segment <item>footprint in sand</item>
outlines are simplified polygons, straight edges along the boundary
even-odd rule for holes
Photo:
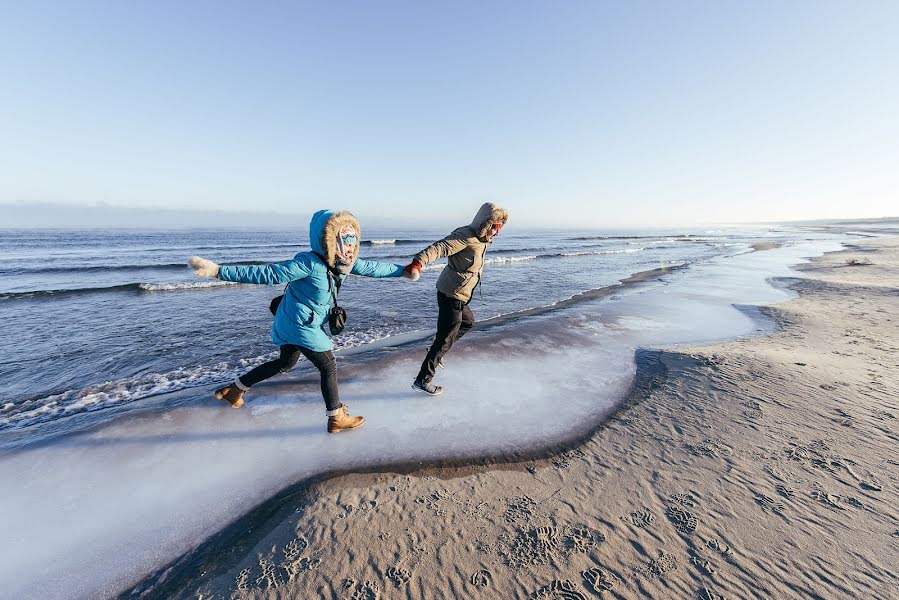
[[[605,571],[599,568],[591,568],[582,573],[585,587],[589,590],[597,594],[601,594],[602,592],[612,590],[614,586],[614,582],[611,575]]]
[[[285,545],[282,551],[286,562],[293,562],[299,559],[308,547],[308,541],[303,536],[299,536]]]
[[[795,495],[795,491],[794,489],[782,484],[778,484],[775,488],[779,495],[786,498],[793,498]]]
[[[394,584],[398,588],[407,583],[411,578],[411,572],[406,569],[394,566],[390,566],[386,571],[386,575]]]
[[[556,580],[534,592],[531,597],[535,600],[587,600],[586,596],[578,590],[574,584],[567,580]]]
[[[604,542],[606,538],[604,534],[585,525],[576,525],[567,528],[564,538],[564,544],[568,552],[573,553],[587,553],[600,544]]]
[[[553,458],[552,461],[554,466],[559,469],[568,469],[571,465],[572,461],[580,459],[586,458],[586,453],[579,449],[575,449],[563,453]]]
[[[706,586],[703,587],[699,594],[699,600],[725,600],[724,596],[715,592],[711,590]]]
[[[506,522],[513,524],[517,524],[526,521],[535,515],[537,507],[537,503],[531,498],[527,496],[523,496],[510,499],[507,505],[507,509],[505,515]]]
[[[282,582],[278,575],[274,562],[259,554],[258,563],[261,573],[259,577],[255,581],[257,587],[265,589],[273,589],[278,587]]]
[[[674,494],[669,497],[669,501],[689,508],[695,508],[698,504],[697,499],[691,494]]]
[[[758,494],[754,500],[767,512],[780,516],[784,516],[785,512],[785,506],[772,498],[763,494]]]
[[[380,596],[380,589],[378,585],[371,581],[366,581],[360,584],[352,586],[350,589],[353,593],[350,597],[351,600],[379,600]],[[355,582],[355,580],[345,580],[344,585],[349,581]]]
[[[662,577],[671,570],[677,568],[678,564],[677,559],[672,555],[659,550],[657,558],[653,559],[644,567],[635,571],[634,575],[641,575],[645,577]]]
[[[686,447],[689,452],[697,456],[708,457],[718,457],[718,448],[721,446],[714,440],[710,439],[706,439],[697,444],[688,444]]]
[[[708,540],[706,545],[711,549],[725,556],[732,556],[733,552],[728,545],[716,539]]]
[[[684,534],[692,534],[697,529],[698,521],[694,514],[674,506],[669,506],[666,511],[667,516],[674,526],[677,531]]]
[[[235,586],[238,591],[248,591],[249,587],[249,577],[251,572],[249,568],[245,568],[238,574],[235,580]]]
[[[655,518],[652,512],[645,509],[644,510],[633,512],[629,516],[620,517],[624,520],[632,524],[633,526],[641,528],[648,527],[654,522]]]
[[[706,575],[710,576],[714,574],[716,570],[711,562],[707,559],[701,556],[698,555],[691,557],[690,561]]]
[[[481,588],[486,588],[490,586],[492,579],[492,575],[490,571],[486,569],[481,569],[470,576],[470,582],[473,586]]]

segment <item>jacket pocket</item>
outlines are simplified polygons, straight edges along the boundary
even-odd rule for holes
[[[305,326],[309,326],[313,324],[317,314],[310,308],[304,304],[297,302],[295,312],[295,321],[300,325]]]

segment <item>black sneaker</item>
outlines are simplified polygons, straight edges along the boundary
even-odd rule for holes
[[[415,380],[411,387],[415,390],[433,396],[440,395],[443,391],[443,387],[437,386],[430,382],[424,382],[417,380]]]

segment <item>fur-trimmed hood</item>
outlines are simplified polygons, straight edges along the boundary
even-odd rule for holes
[[[310,222],[309,238],[312,250],[324,256],[328,267],[334,267],[337,254],[336,240],[338,233],[343,226],[349,225],[355,228],[358,241],[362,239],[361,228],[358,221],[354,215],[347,211],[318,210],[313,216]],[[358,257],[360,244],[357,243],[353,257],[354,262]]]
[[[508,212],[490,201],[481,206],[471,224],[472,229],[474,229],[478,238],[481,239],[485,238],[490,227],[495,223],[502,223],[504,226],[508,218]]]

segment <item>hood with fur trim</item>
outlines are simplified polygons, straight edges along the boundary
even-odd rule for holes
[[[325,261],[329,267],[335,268],[337,252],[336,238],[341,228],[347,224],[355,228],[358,240],[362,239],[361,228],[358,221],[354,215],[347,211],[318,210],[313,216],[310,222],[309,238],[312,250],[325,257]],[[357,243],[353,257],[354,262],[358,257],[360,244]]]
[[[498,222],[504,225],[508,218],[508,212],[490,201],[481,206],[470,226],[475,230],[477,238],[481,239],[485,238],[489,229],[493,224]]]

